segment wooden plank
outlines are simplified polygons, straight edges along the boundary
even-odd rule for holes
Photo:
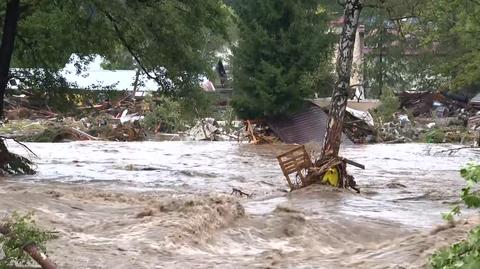
[[[351,160],[344,158],[342,158],[345,162],[349,164],[359,168],[365,170],[365,166],[361,164]]]

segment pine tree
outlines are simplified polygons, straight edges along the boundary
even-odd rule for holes
[[[329,15],[325,8],[320,4],[321,0],[244,0],[235,2],[235,8],[239,21],[239,38],[238,45],[234,49],[233,69],[234,91],[233,105],[240,117],[245,118],[260,118],[276,116],[299,108],[303,102],[304,98],[311,97],[318,89],[319,82],[325,81],[331,76],[333,44],[337,39],[335,35],[328,31]],[[331,88],[327,91],[331,93]]]

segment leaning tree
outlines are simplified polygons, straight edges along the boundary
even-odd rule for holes
[[[101,0],[64,0],[60,1],[38,0],[8,0],[0,2],[0,13],[4,16],[2,40],[0,51],[0,116],[3,116],[3,103],[8,82],[14,76],[30,88],[38,90],[49,96],[63,97],[59,90],[65,81],[59,71],[69,62],[74,61],[75,66],[81,66],[99,55],[112,61],[120,54],[129,56],[144,75],[156,81],[162,92],[194,105],[198,103],[199,77],[209,72],[214,61],[216,44],[210,44],[210,40],[226,39],[230,13],[221,0],[190,1],[174,0],[169,1],[139,0],[124,1],[120,0],[105,1]],[[0,147],[1,153],[0,167],[10,164],[14,155],[10,155],[6,147]],[[72,58],[72,53],[79,57]]]

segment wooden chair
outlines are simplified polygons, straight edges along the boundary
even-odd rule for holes
[[[310,157],[306,151],[305,146],[301,145],[293,149],[282,154],[277,156],[278,161],[289,185],[292,190],[298,189],[304,186],[308,186],[308,172],[311,167],[314,167]],[[291,176],[294,175],[293,182]]]

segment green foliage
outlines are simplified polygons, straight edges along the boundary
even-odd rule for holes
[[[476,191],[472,191],[476,184],[480,183],[480,165],[474,163],[470,163],[465,167],[460,170],[460,175],[467,181],[467,187],[463,188],[461,194],[461,198],[465,205],[469,208],[480,208],[480,194]],[[443,214],[444,219],[449,220],[447,221],[452,221],[454,216],[461,214],[460,206],[455,206],[449,213]]]
[[[92,1],[69,1],[27,0],[21,2],[22,7],[15,46],[12,65],[19,68],[40,68],[52,71],[61,69],[70,60],[71,54],[75,53],[80,56],[79,62],[89,62],[93,54],[105,55],[111,51],[116,39],[105,19],[100,14]]]
[[[182,96],[198,88],[198,75],[208,73],[211,68],[217,60],[214,56],[215,51],[219,46],[223,46],[226,42],[219,40],[228,39],[228,27],[231,14],[228,8],[219,0],[193,1],[182,1],[178,0],[166,1],[102,1],[98,0],[93,3],[98,19],[106,21],[107,31],[116,37],[114,41],[135,58],[138,65],[147,76],[152,77],[158,82],[161,90],[167,93],[174,93]],[[118,53],[118,47],[114,47],[110,54],[106,54],[108,60],[114,60]],[[215,45],[209,42],[215,40]]]
[[[443,143],[445,136],[445,131],[441,129],[433,129],[425,134],[425,139],[424,139],[426,143]]]
[[[75,110],[78,105],[83,105],[89,102],[98,103],[107,99],[111,100],[116,99],[125,94],[124,92],[111,89],[113,85],[104,87],[98,87],[94,86],[88,89],[78,89],[77,86],[67,83],[58,72],[48,72],[36,71],[34,72],[16,72],[15,74],[22,77],[24,83],[19,86],[19,91],[26,90],[32,95],[29,95],[29,104],[35,107],[42,108],[47,108],[57,112],[67,113],[70,112],[76,112]]]
[[[170,133],[181,131],[185,131],[188,127],[196,122],[196,120],[212,115],[213,111],[213,97],[201,90],[196,90],[189,93],[187,96],[179,98],[174,98],[162,95],[156,94],[147,98],[145,102],[147,106],[145,117],[141,124],[148,130],[156,130],[160,125],[160,131]]]
[[[467,0],[429,0],[424,3],[422,10],[423,23],[422,26],[422,40],[426,47],[435,47],[436,53],[435,70],[440,74],[449,78],[448,82],[445,86],[452,89],[461,89],[473,85],[477,85],[480,78],[478,67],[480,63],[480,56],[478,38],[480,34],[480,22],[477,17],[480,11],[480,2]]]
[[[275,116],[297,109],[302,105],[304,98],[312,97],[315,92],[322,90],[314,87],[322,84],[317,81],[312,82],[315,73],[320,72],[326,74],[331,70],[330,63],[332,58],[333,44],[336,40],[335,35],[328,31],[328,22],[330,18],[325,8],[321,5],[319,0],[287,0],[283,1],[269,0],[261,1],[245,0],[234,3],[235,9],[239,22],[239,39],[238,44],[233,51],[233,59],[234,95],[232,103],[240,118],[253,118]]]
[[[371,98],[377,98],[382,95],[383,89],[390,88],[398,91],[409,90],[429,90],[438,88],[441,81],[434,71],[433,55],[423,48],[417,32],[418,18],[418,11],[424,7],[424,0],[416,0],[402,1],[388,0],[376,1],[368,1],[375,8],[365,8],[362,13],[363,21],[365,25],[365,44],[372,51],[365,55],[365,75],[367,79],[367,95]]]
[[[480,165],[478,165],[471,163],[460,171],[462,177],[469,183],[479,183],[480,179]]]
[[[453,245],[449,248],[435,253],[432,257],[430,263],[431,267],[435,269],[473,269],[480,268],[480,226],[471,231],[467,239],[457,243]]]
[[[160,124],[160,131],[170,133],[184,129],[185,123],[182,119],[181,106],[179,102],[167,97],[158,97],[154,99],[152,98],[145,100],[145,102],[149,107],[150,111],[145,114],[145,118],[141,123],[146,129],[153,130],[157,129]]]
[[[448,248],[438,251],[431,257],[430,264],[433,269],[450,269],[463,268],[471,269],[480,268],[480,227],[477,227],[471,231],[467,239],[457,243]],[[462,189],[461,198],[462,200],[468,208],[480,208],[480,194],[472,189],[480,182],[480,165],[472,163],[461,169],[460,173],[467,182],[467,186]],[[456,206],[450,213],[444,215],[445,219],[452,221],[454,215],[460,214],[460,207]]]
[[[394,91],[390,90],[385,90],[382,95],[380,99],[381,103],[377,108],[374,114],[377,121],[382,122],[388,122],[393,120],[394,118],[394,113],[397,112],[400,107],[400,102]]]
[[[181,103],[182,116],[186,121],[191,123],[198,119],[208,117],[212,115],[214,106],[214,101],[215,99],[213,95],[209,93],[207,93],[200,89],[196,89],[189,92],[177,100]]]
[[[23,247],[29,244],[33,243],[44,253],[46,253],[46,242],[55,238],[52,233],[37,226],[32,214],[21,215],[15,212],[9,219],[5,220],[2,226],[10,231],[10,236],[0,236],[0,243],[5,257],[0,260],[0,268],[3,269],[10,268],[14,265],[27,265],[31,262],[31,258],[23,251]]]
[[[233,129],[233,121],[236,119],[236,115],[235,110],[231,107],[227,107],[227,108],[223,114],[223,116],[220,120],[224,120],[226,124],[225,125],[226,129],[229,130]]]
[[[50,102],[56,101],[56,97],[65,97],[67,90],[76,85],[68,85],[58,71],[64,67],[66,63],[72,62],[80,75],[84,68],[97,55],[105,57],[106,61],[103,65],[105,68],[140,69],[144,75],[154,79],[159,85],[159,89],[172,96],[185,97],[198,90],[199,76],[211,73],[211,67],[217,60],[214,55],[216,50],[228,44],[230,27],[233,23],[232,12],[221,0],[187,1],[176,0],[168,1],[115,0],[111,1],[95,0],[64,1],[32,0],[23,0],[21,4],[21,14],[16,39],[12,67],[28,71],[20,75],[19,69],[15,69],[14,76],[23,80],[24,83],[31,82],[41,86],[41,91],[48,93],[46,97],[39,96],[39,101],[49,98]],[[3,1],[0,5],[0,12],[6,8]],[[66,108],[71,105],[67,101]],[[75,53],[78,57],[72,58]]]

